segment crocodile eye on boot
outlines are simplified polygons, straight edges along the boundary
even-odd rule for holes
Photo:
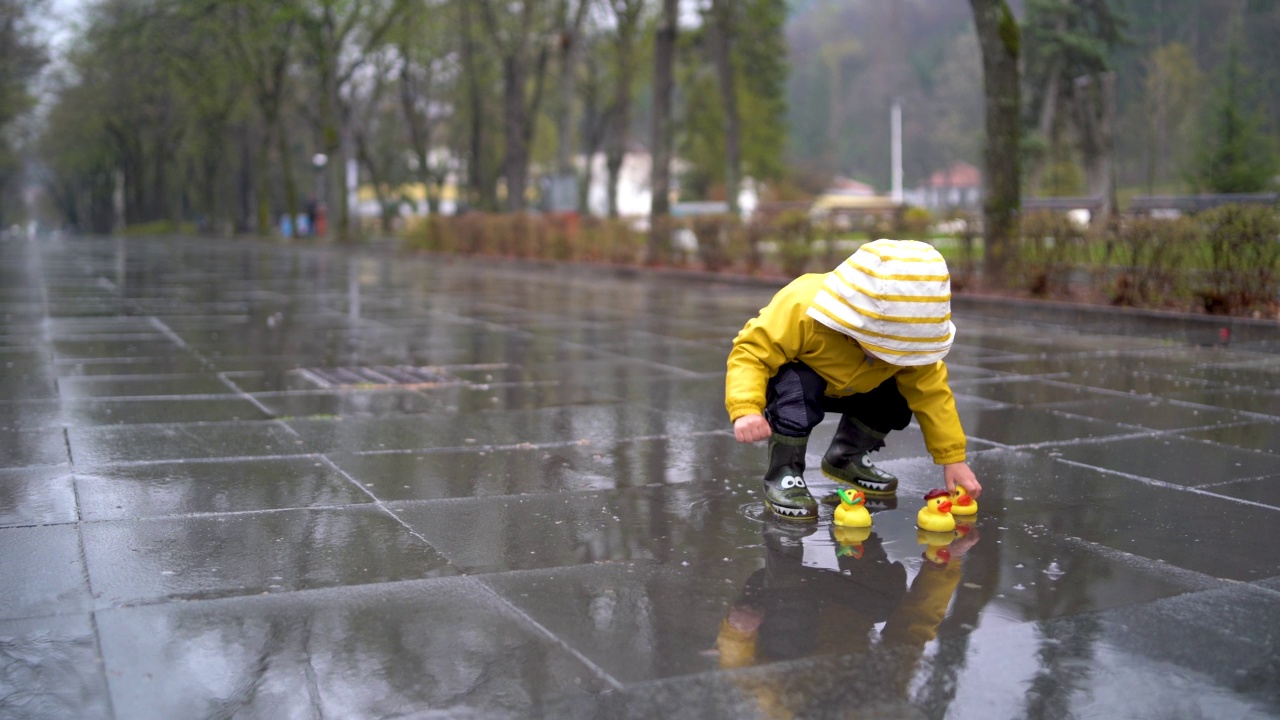
[[[896,493],[898,479],[893,475],[877,467],[871,462],[869,454],[883,446],[884,435],[871,430],[848,415],[843,415],[830,447],[823,457],[822,470],[829,478],[855,486],[869,496],[890,496]]]
[[[807,438],[797,438],[775,434],[769,440],[769,467],[764,478],[764,489],[765,505],[776,516],[785,520],[806,522],[817,521],[818,507],[803,478]]]

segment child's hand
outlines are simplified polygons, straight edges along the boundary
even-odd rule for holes
[[[982,487],[973,472],[965,462],[961,462],[944,465],[944,479],[948,492],[954,492],[957,485],[963,487],[970,496],[976,499],[981,495]]]
[[[740,416],[734,423],[734,435],[739,442],[748,443],[764,440],[770,437],[772,433],[771,427],[762,415],[758,414]]]

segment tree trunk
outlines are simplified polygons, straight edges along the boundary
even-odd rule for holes
[[[580,0],[571,20],[568,16],[568,5],[564,9],[564,18],[567,22],[561,32],[560,55],[560,74],[556,112],[557,128],[557,172],[562,176],[569,176],[574,172],[573,163],[573,111],[574,77],[579,55],[581,29],[587,11],[592,3],[588,0]]]
[[[663,0],[661,18],[655,34],[653,91],[651,195],[650,226],[648,250],[648,261],[653,264],[659,261],[667,244],[667,228],[670,211],[670,168],[673,143],[672,110],[674,90],[674,65],[677,34],[678,0]]]
[[[718,77],[724,116],[725,146],[725,190],[729,214],[736,216],[740,213],[738,194],[741,180],[741,131],[734,70],[732,59],[734,3],[730,0],[712,0],[713,24],[713,54]]]
[[[463,2],[461,6],[461,49],[460,56],[463,75],[466,80],[466,101],[468,109],[467,136],[467,179],[469,204],[485,206],[485,189],[483,92],[480,80],[469,3]]]
[[[506,154],[504,162],[504,172],[507,188],[506,206],[508,211],[517,212],[524,209],[529,151],[526,139],[526,125],[531,122],[525,100],[526,68],[521,58],[515,55],[504,58],[504,135],[506,143]]]
[[[985,285],[992,288],[1005,288],[1010,280],[1008,270],[1014,254],[1014,233],[1021,202],[1019,144],[1021,134],[1020,121],[1021,101],[1018,60],[1020,48],[1020,29],[1005,0],[970,0],[983,59],[986,145],[984,155],[985,175],[984,222],[985,238],[983,272]]]
[[[1114,154],[1115,85],[1116,77],[1114,72],[1106,72],[1096,76],[1086,76],[1075,80],[1075,105],[1078,117],[1077,121],[1080,132],[1080,146],[1084,162],[1089,195],[1103,200],[1100,216],[1109,217],[1116,205]]]
[[[283,176],[285,195],[285,208],[291,223],[295,222],[299,212],[298,192],[294,170],[291,160],[291,156],[287,133],[282,123],[276,124],[279,159]]]
[[[1028,186],[1031,191],[1043,193],[1041,183],[1047,168],[1053,161],[1053,150],[1057,140],[1056,124],[1058,101],[1061,90],[1061,57],[1055,57],[1051,64],[1037,125],[1038,138],[1045,143],[1045,154],[1034,164]]]

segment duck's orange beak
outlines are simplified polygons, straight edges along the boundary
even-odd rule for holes
[[[962,506],[968,506],[974,502],[972,498],[966,495],[962,495],[956,499],[955,504]]]
[[[938,507],[938,511],[942,513],[949,513],[952,507],[952,503],[948,500],[943,500]]]

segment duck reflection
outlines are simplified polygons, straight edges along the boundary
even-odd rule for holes
[[[763,531],[766,564],[749,578],[722,621],[717,640],[721,668],[733,669],[816,656],[865,656],[863,665],[876,668],[877,695],[908,701],[908,689],[927,644],[936,637],[961,580],[964,555],[980,540],[976,526],[963,524],[953,533],[918,533],[917,541],[923,548],[919,570],[912,579],[904,562],[891,559],[880,536],[871,528],[765,525]],[[791,712],[778,713],[799,688],[771,687],[765,681],[749,688],[768,715],[791,716]],[[831,533],[831,544],[811,537],[819,531]]]

